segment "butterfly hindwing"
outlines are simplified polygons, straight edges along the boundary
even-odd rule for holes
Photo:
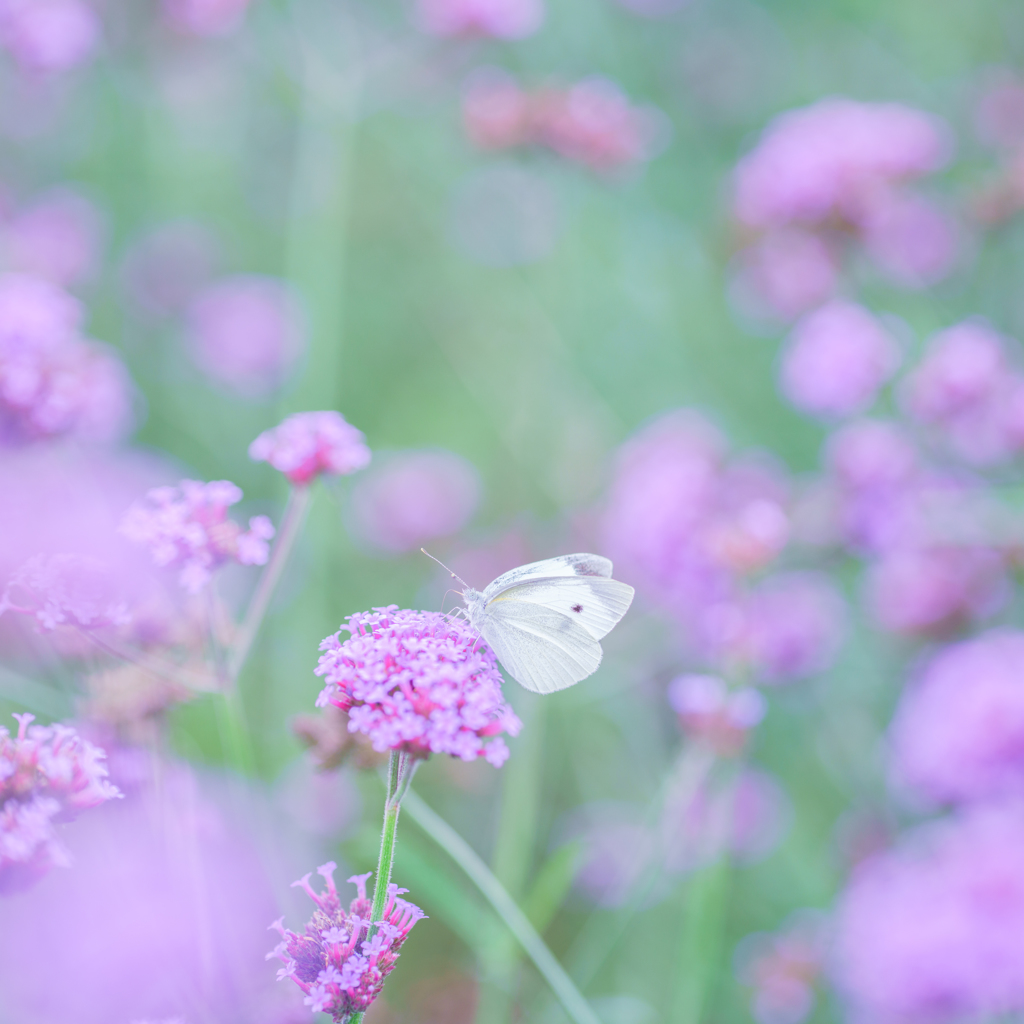
[[[488,608],[480,625],[484,639],[490,645],[501,664],[517,682],[535,693],[550,693],[573,685],[593,673],[600,664],[603,652],[599,643],[582,625],[557,611],[539,604],[512,601],[498,603]]]
[[[516,584],[505,589],[487,603],[487,609],[493,609],[507,602],[522,602],[539,605],[562,614],[578,623],[597,640],[601,639],[618,623],[630,606],[635,592],[631,586],[608,578],[591,576],[587,577],[549,577]]]

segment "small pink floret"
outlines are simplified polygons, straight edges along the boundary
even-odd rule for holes
[[[320,474],[345,475],[353,473],[369,464],[372,455],[365,443],[363,433],[347,422],[339,412],[325,411],[299,413],[289,417],[276,427],[262,433],[250,444],[249,455],[254,460],[267,462],[282,473],[295,485],[307,485]]]

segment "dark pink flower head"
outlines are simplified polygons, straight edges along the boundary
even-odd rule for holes
[[[900,634],[921,637],[941,636],[972,621],[990,615],[1004,603],[1009,590],[1002,556],[994,550],[978,546],[924,546],[896,547],[884,553],[881,559],[871,566],[867,579],[868,600],[876,621],[883,629]]]
[[[542,0],[417,0],[417,19],[420,27],[429,34],[442,37],[461,36],[483,36],[504,39],[519,39],[533,34],[543,22],[545,13]]]
[[[165,18],[174,28],[183,33],[200,36],[221,36],[229,34],[241,26],[250,0],[163,0],[162,7]]]
[[[1001,629],[946,648],[928,661],[902,699],[893,724],[891,739],[894,771],[899,781],[936,802],[970,801],[1009,795],[1024,796],[1024,632]]]
[[[730,692],[725,683],[717,676],[686,674],[673,679],[668,691],[669,703],[678,715],[681,727],[687,735],[700,739],[721,754],[735,754],[744,747],[748,734],[763,718],[766,708],[765,700],[758,690],[745,688]]]
[[[37,880],[52,866],[67,865],[68,857],[56,834],[55,823],[72,818],[78,812],[122,795],[108,780],[104,752],[79,736],[72,728],[58,724],[46,727],[32,725],[33,714],[15,715],[19,723],[18,733],[13,737],[6,728],[0,726],[0,892],[21,888]]]
[[[1024,815],[1018,805],[982,806],[961,816],[918,831],[893,850],[868,859],[858,868],[839,906],[834,954],[834,976],[860,1019],[928,1024],[997,1018],[1024,1010],[1024,858]]]
[[[348,616],[349,639],[342,641],[339,633],[324,639],[316,672],[327,682],[317,701],[317,706],[336,705],[349,715],[349,731],[367,734],[376,750],[403,750],[420,757],[442,752],[469,761],[481,756],[498,768],[508,757],[508,748],[498,732],[516,736],[522,724],[502,696],[502,679],[494,655],[473,629],[460,618],[390,606]]]
[[[190,594],[198,593],[208,584],[214,571],[232,560],[243,565],[264,565],[269,555],[268,541],[274,536],[274,527],[265,515],[250,518],[248,532],[227,516],[227,508],[241,500],[242,491],[230,481],[201,482],[183,479],[177,487],[161,487],[150,490],[144,499],[132,505],[121,520],[121,533],[130,541],[147,546],[156,566],[180,568],[180,583]]]
[[[11,610],[31,615],[43,630],[52,630],[63,624],[86,629],[99,629],[126,624],[131,619],[126,603],[116,592],[116,581],[108,566],[96,558],[77,554],[36,555],[12,574],[0,599],[0,613]]]
[[[582,80],[564,91],[554,91],[541,98],[538,114],[538,139],[560,155],[599,171],[609,171],[649,159],[658,136],[661,122],[660,116],[652,110],[632,105],[617,84],[604,78],[591,78]]]
[[[47,193],[16,213],[3,232],[4,261],[11,269],[37,275],[62,286],[72,286],[93,276],[99,261],[103,227],[101,214],[94,204],[80,194],[70,189],[60,188]]]
[[[480,497],[480,478],[472,464],[451,452],[440,450],[399,452],[361,479],[353,488],[352,507],[359,533],[377,547],[390,551],[410,551],[432,540],[454,535],[464,527],[476,510]]]
[[[839,267],[835,253],[819,235],[802,229],[784,227],[770,230],[741,252],[736,259],[733,283],[733,298],[743,311],[759,319],[792,319],[832,297],[838,285]]]
[[[305,326],[297,300],[285,284],[276,279],[254,275],[239,275],[221,280],[199,293],[188,310],[188,341],[194,361],[211,379],[243,397],[260,398],[272,393],[282,385],[291,369],[304,350],[306,342]]]
[[[897,104],[868,104],[840,98],[826,98],[808,107],[782,114],[769,125],[756,148],[741,160],[735,171],[734,211],[739,220],[750,227],[765,228],[792,223],[818,224],[835,218],[856,219],[866,198],[891,185],[931,173],[943,165],[948,155],[946,126],[928,114]]]
[[[381,922],[376,923],[374,935],[370,938],[371,902],[366,895],[366,883],[370,873],[347,879],[358,888],[358,896],[343,910],[333,877],[337,865],[332,861],[316,869],[326,882],[326,889],[318,894],[310,887],[310,873],[293,884],[304,889],[318,907],[302,935],[283,927],[283,917],[270,926],[282,935],[282,941],[266,958],[278,958],[286,965],[278,970],[278,981],[291,977],[305,994],[305,1003],[315,1013],[329,1013],[336,1024],[343,1024],[354,1014],[366,1010],[381,992],[385,978],[395,967],[400,949],[414,924],[426,916],[420,908],[400,897],[407,891],[391,883]]]
[[[57,286],[42,279],[20,274],[0,275],[0,441],[18,443],[63,435],[90,441],[110,441],[122,436],[131,424],[134,398],[130,379],[121,361],[103,346],[83,339],[78,333],[82,315],[81,304]]]
[[[371,460],[371,453],[365,442],[364,434],[346,421],[339,412],[325,411],[298,413],[288,417],[277,426],[260,434],[250,445],[249,454],[253,460],[266,462],[286,476],[293,485],[306,485],[321,474],[348,475],[365,467]]]
[[[66,71],[86,61],[95,51],[101,36],[101,25],[95,10],[83,0],[0,0],[0,43],[25,70],[45,73]]]
[[[808,315],[797,324],[784,355],[781,368],[781,388],[786,397],[800,410],[823,417],[843,417],[862,412],[872,404],[880,388],[892,375],[899,363],[899,351],[897,345],[878,320],[861,305],[844,301],[834,301]]]

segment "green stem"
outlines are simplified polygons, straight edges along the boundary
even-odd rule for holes
[[[234,640],[228,661],[228,679],[234,683],[245,664],[291,552],[309,509],[311,490],[309,485],[301,485],[293,488],[289,496],[278,534],[269,559],[261,575],[243,621]]]
[[[574,1024],[600,1024],[597,1016],[519,907],[483,861],[462,837],[411,790],[405,797],[406,809],[415,822],[451,856],[494,908],[548,983]]]

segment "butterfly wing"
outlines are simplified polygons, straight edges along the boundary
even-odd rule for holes
[[[519,583],[507,588],[486,603],[487,610],[493,610],[507,603],[526,603],[540,606],[556,612],[578,623],[596,640],[602,639],[621,619],[630,606],[635,590],[627,584],[600,576],[557,576]]]
[[[483,592],[484,600],[488,602],[507,589],[519,584],[541,579],[560,577],[596,577],[611,578],[612,562],[601,556],[585,553],[558,556],[518,567],[498,576]]]
[[[600,664],[603,652],[599,643],[583,626],[573,619],[541,604],[508,600],[487,607],[479,625],[481,633],[503,666],[516,681],[532,692],[546,694],[572,686],[593,673]]]

